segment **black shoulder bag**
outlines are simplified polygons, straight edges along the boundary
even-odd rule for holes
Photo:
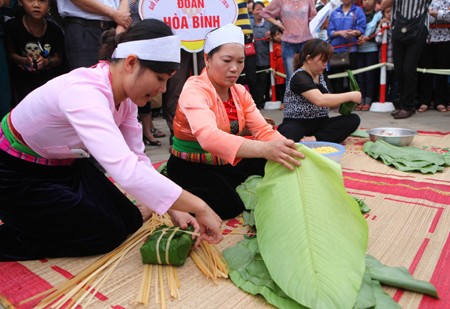
[[[393,24],[392,31],[392,35],[393,39],[401,43],[408,43],[412,42],[418,38],[422,36],[423,33],[428,31],[425,25],[428,15],[427,10],[421,15],[415,18],[408,19],[403,16],[399,11],[396,11],[395,20]]]
[[[328,63],[329,63],[330,68],[336,68],[349,67],[350,65],[350,53],[351,47],[347,46],[347,47],[346,51],[337,53],[333,53],[332,57],[330,58]],[[352,30],[355,25],[356,16],[354,16],[357,14],[353,15]]]

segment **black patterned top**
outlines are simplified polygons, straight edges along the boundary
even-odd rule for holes
[[[301,68],[295,71],[286,88],[284,99],[284,118],[295,119],[308,119],[324,117],[328,117],[329,107],[320,107],[307,100],[302,94],[303,93],[309,90],[318,89],[323,93],[329,93],[327,82],[323,74],[320,75],[319,80],[319,84],[315,83],[311,75],[302,69]]]
[[[430,9],[437,11],[437,18],[430,17],[430,22],[434,25],[450,24],[450,0],[433,0],[430,6]],[[430,42],[445,42],[450,41],[450,28],[435,28],[431,27],[430,30]]]

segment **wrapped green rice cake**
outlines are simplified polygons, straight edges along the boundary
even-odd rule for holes
[[[170,227],[166,225],[162,225],[153,232],[142,246],[140,249],[143,264],[157,264],[179,266],[183,265],[194,243],[191,233],[187,233],[178,227]],[[193,228],[190,226],[185,230],[193,232]]]

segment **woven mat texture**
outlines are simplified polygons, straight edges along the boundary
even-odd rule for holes
[[[442,173],[432,174],[404,173],[371,158],[362,152],[362,146],[369,139],[350,137],[345,142],[347,150],[341,162],[345,185],[349,194],[364,199],[372,211],[364,216],[369,224],[369,244],[368,253],[388,266],[404,266],[418,279],[430,281],[435,285],[441,298],[437,300],[420,294],[398,290],[386,286],[385,290],[404,308],[418,309],[439,308],[450,308],[450,204],[450,170],[449,166]],[[0,303],[9,308],[33,308],[36,302],[19,305],[20,301],[67,280],[95,261],[99,257],[67,258],[20,262],[0,262]],[[167,308],[271,308],[262,297],[250,295],[240,290],[228,279],[220,279],[217,284],[203,275],[189,258],[184,266],[177,268],[180,284],[180,299],[169,299],[169,290],[165,291]],[[138,247],[127,255],[95,297],[89,308],[145,308],[134,303],[141,283],[143,269]],[[450,145],[450,133],[430,132],[421,132],[414,139],[412,145],[429,151],[440,152],[447,152]],[[242,233],[248,230],[242,226],[242,217],[227,221],[224,230],[225,238],[218,248],[223,249],[233,245],[243,238],[241,234],[230,234],[231,231]],[[153,278],[148,308],[161,308],[161,304],[156,304]]]

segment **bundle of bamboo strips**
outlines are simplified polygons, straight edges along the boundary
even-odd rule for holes
[[[149,302],[150,292],[152,281],[152,276],[153,268],[155,268],[156,275],[157,275],[153,283],[154,284],[155,302],[156,304],[160,304],[162,309],[166,309],[166,301],[164,279],[163,277],[165,268],[166,278],[170,298],[175,299],[180,299],[180,295],[179,291],[180,285],[176,271],[175,267],[167,265],[157,265],[154,267],[150,264],[145,264],[144,267],[143,277],[141,283],[140,289],[136,299],[136,302],[147,306]]]
[[[173,226],[169,216],[160,216],[153,214],[151,218],[144,222],[143,226],[112,252],[105,254],[78,274],[69,280],[48,290],[33,296],[20,302],[22,304],[44,297],[34,308],[75,308],[83,302],[83,306],[87,308],[93,300],[95,295],[95,291],[99,291],[105,282],[130,250],[139,245],[162,224]],[[152,271],[154,267],[156,274],[154,283],[155,295],[155,303],[160,304],[162,309],[166,308],[166,304],[165,289],[163,275],[163,267],[166,271],[166,278],[169,291],[170,297],[176,299],[180,299],[180,295],[179,291],[180,285],[175,267],[158,265],[155,267],[146,263],[143,267],[143,275],[140,289],[136,298],[136,302],[148,305],[151,286]],[[214,246],[203,240],[199,247],[191,251],[190,256],[198,267],[207,277],[212,279],[216,284],[219,277],[227,278],[228,271],[227,266],[219,250]],[[186,230],[185,233],[196,234]]]
[[[89,296],[91,296],[84,306],[88,307],[95,294],[94,291],[98,291],[120,262],[131,249],[140,244],[158,227],[163,224],[172,225],[169,216],[162,217],[154,214],[150,219],[144,222],[143,226],[116,249],[100,258],[71,279],[61,284],[27,299],[23,300],[20,304],[26,303],[39,298],[45,296],[34,308],[59,308],[63,306],[66,308],[74,308]]]
[[[211,278],[216,284],[218,283],[217,278],[228,278],[228,268],[220,251],[216,246],[212,245],[205,241],[201,241],[200,246],[197,248],[192,250],[190,254],[191,258],[200,270],[207,278]]]

